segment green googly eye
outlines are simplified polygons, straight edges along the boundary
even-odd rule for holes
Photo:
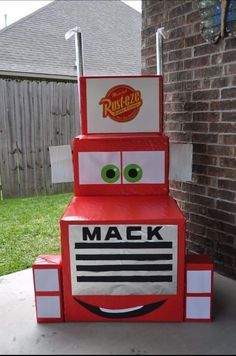
[[[141,167],[139,165],[135,164],[130,164],[126,166],[124,170],[124,175],[125,179],[129,182],[136,182],[140,181],[143,175],[143,171]]]
[[[120,177],[120,172],[118,167],[112,164],[107,164],[109,165],[104,166],[101,171],[101,176],[103,180],[107,183],[114,183],[118,181]]]

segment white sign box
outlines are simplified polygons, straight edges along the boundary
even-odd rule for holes
[[[72,295],[135,295],[160,294],[173,295],[177,293],[177,275],[178,225],[118,225],[69,225],[69,236]]]
[[[81,107],[82,129],[82,134],[125,133],[157,133],[162,131],[162,76],[135,76],[131,77],[125,76],[120,77],[81,77],[80,81],[81,87]]]

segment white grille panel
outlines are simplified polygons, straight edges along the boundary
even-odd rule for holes
[[[166,225],[162,226],[150,225],[108,225],[69,225],[69,231],[72,295],[127,295],[134,294],[138,295],[159,294],[176,294],[177,288],[177,239],[178,229],[177,225]]]

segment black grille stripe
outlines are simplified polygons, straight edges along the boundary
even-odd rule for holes
[[[107,271],[128,271],[172,271],[172,264],[146,265],[148,264],[130,265],[125,264],[123,265],[77,265],[76,268],[77,271],[87,271],[102,272]]]
[[[109,242],[105,243],[75,243],[75,249],[120,249],[124,248],[131,249],[155,248],[157,249],[160,248],[172,248],[173,244],[170,242],[161,241],[159,242],[142,242],[138,243],[128,242],[124,242],[118,243],[120,242],[113,243]]]
[[[111,283],[120,282],[172,282],[172,276],[168,276],[162,275],[160,276],[77,276],[77,282],[113,282]]]
[[[76,254],[76,260],[172,260],[173,255],[171,254],[129,254],[125,255],[115,254],[99,254],[101,255],[95,254],[87,254],[82,255]]]

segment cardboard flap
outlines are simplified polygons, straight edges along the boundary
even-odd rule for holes
[[[169,163],[169,180],[183,181],[183,182],[192,180],[192,164],[193,146],[192,144],[170,143],[169,150],[170,154],[169,155],[170,160]]]
[[[60,183],[73,182],[74,180],[73,174],[72,159],[71,146],[69,145],[63,145],[59,146],[51,146],[49,147],[49,151],[51,166],[51,179],[52,183]]]

